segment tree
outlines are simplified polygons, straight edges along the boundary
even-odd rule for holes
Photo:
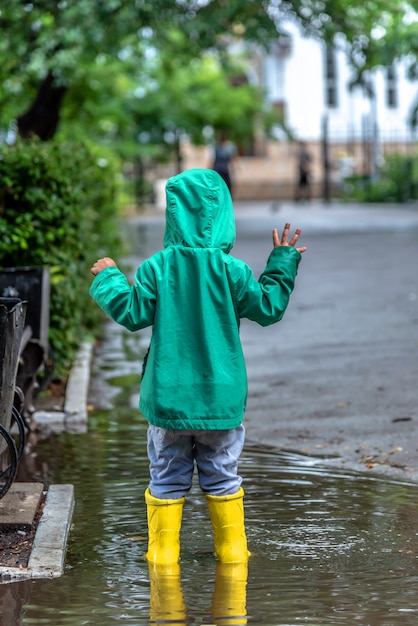
[[[222,63],[228,64],[227,51],[233,39],[266,46],[280,37],[282,22],[287,19],[297,20],[309,35],[322,38],[334,45],[338,34],[343,34],[348,47],[355,80],[361,83],[368,67],[382,63],[389,49],[398,54],[391,44],[398,27],[402,27],[417,57],[416,30],[406,24],[405,16],[412,5],[400,0],[367,0],[326,0],[322,2],[315,0],[114,0],[40,0],[31,4],[25,0],[3,3],[0,14],[0,126],[5,126],[12,118],[17,118],[20,134],[35,133],[45,140],[53,136],[72,90],[77,90],[80,115],[92,91],[91,82],[98,73],[98,64],[102,69],[118,67],[132,77],[132,67],[140,67],[151,51],[158,53],[171,52],[175,60],[184,67],[207,51],[216,51]],[[410,53],[402,45],[402,54]],[[101,80],[106,85],[104,71]]]
[[[222,63],[217,55],[212,53],[203,54],[186,63],[175,54],[172,45],[160,52],[152,54],[139,65],[125,63],[122,68],[118,59],[103,63],[101,58],[74,84],[66,96],[58,138],[83,138],[88,130],[89,139],[99,144],[109,144],[125,161],[147,156],[156,161],[178,160],[180,156],[180,141],[186,135],[196,144],[207,143],[211,129],[224,128],[233,140],[244,146],[253,133],[255,118],[266,119],[266,129],[277,120],[265,103],[261,89],[248,83],[246,76],[247,61],[243,55],[229,56],[227,63]],[[176,39],[184,40],[184,36],[177,32]],[[80,107],[80,100],[85,103]]]
[[[262,3],[232,2],[215,2],[209,4],[202,13],[199,2],[163,0],[144,1],[120,0],[79,0],[75,2],[44,0],[31,4],[23,1],[10,3],[0,10],[0,83],[4,87],[0,105],[3,111],[0,123],[4,125],[8,116],[20,106],[23,112],[17,118],[20,133],[26,135],[32,132],[47,140],[55,133],[65,96],[75,83],[84,80],[99,58],[105,65],[117,58],[122,65],[141,64],[150,49],[160,50],[167,46],[173,48],[172,33],[181,30],[186,34],[182,45],[176,45],[176,55],[185,62],[199,55],[201,51],[221,43],[217,38],[234,30],[234,13],[240,12],[242,19],[250,24],[250,37],[261,36],[271,38],[278,35],[274,23],[268,16]],[[206,10],[210,5],[211,11],[210,17]],[[258,31],[253,25],[259,23]]]

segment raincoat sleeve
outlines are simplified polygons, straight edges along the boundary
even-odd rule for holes
[[[267,326],[281,320],[289,302],[290,296],[293,290],[301,255],[294,247],[279,246],[271,252],[265,269],[257,281],[250,268],[246,265],[238,282],[235,295],[237,311],[240,318],[247,318],[258,323],[263,326]]]
[[[90,288],[89,293],[106,314],[113,320],[131,331],[139,330],[153,324],[156,298],[156,287],[154,274],[150,265],[145,261],[137,271],[134,284],[130,285],[124,274],[116,267],[107,268],[99,273],[95,278]]]

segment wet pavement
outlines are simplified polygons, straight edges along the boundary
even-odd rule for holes
[[[88,432],[80,434],[65,433],[39,437],[21,469],[21,478],[53,483],[74,483],[76,501],[64,573],[59,579],[32,580],[0,585],[0,623],[5,626],[31,625],[58,626],[110,626],[114,624],[137,626],[160,623],[193,624],[250,624],[268,626],[296,626],[300,624],[347,626],[415,626],[418,612],[416,586],[418,577],[417,486],[324,466],[319,459],[282,452],[273,447],[248,443],[242,457],[241,470],[244,478],[247,537],[252,554],[247,568],[220,568],[213,558],[213,539],[206,501],[196,483],[186,500],[183,518],[180,567],[169,572],[155,571],[145,561],[147,526],[143,493],[148,483],[148,463],[146,455],[146,421],[137,410],[139,371],[137,357],[144,345],[141,333],[129,334],[112,323],[107,323],[103,343],[96,349],[89,399],[94,407],[90,412]]]
[[[301,265],[298,284],[284,322],[265,330],[243,322],[242,334],[250,381],[247,420],[248,437],[240,468],[244,478],[247,535],[252,554],[247,570],[223,571],[213,559],[213,538],[205,499],[195,484],[185,504],[180,568],[172,573],[151,571],[145,560],[147,525],[143,493],[148,483],[148,463],[146,455],[146,421],[137,410],[140,362],[150,338],[147,332],[130,334],[111,322],[105,325],[104,341],[95,349],[89,398],[90,408],[87,433],[36,434],[22,460],[18,480],[75,485],[75,506],[64,573],[60,578],[23,581],[0,585],[0,625],[109,626],[116,624],[135,626],[165,622],[181,624],[259,624],[265,626],[329,625],[344,626],[410,626],[417,624],[418,492],[413,468],[417,466],[416,398],[417,276],[418,211],[403,208],[396,223],[392,208],[382,215],[380,209],[365,220],[354,206],[345,213],[345,230],[338,221],[341,207],[283,207],[275,214],[267,205],[237,207],[238,240],[234,252],[249,262],[258,274],[270,249],[270,229],[288,219],[304,228],[304,242],[310,247]],[[163,219],[153,216],[125,222],[137,245],[135,255],[126,260],[133,266],[160,247]],[[393,467],[402,458],[405,467]]]
[[[231,253],[247,261],[257,276],[262,271],[271,246],[271,229],[288,221],[302,228],[301,244],[309,246],[301,262],[295,290],[283,322],[265,329],[245,320],[240,327],[249,376],[249,396],[245,423],[249,440],[304,454],[322,456],[331,466],[355,469],[418,482],[418,205],[364,205],[314,202],[309,204],[236,203],[237,241]],[[163,215],[133,217],[123,223],[136,253],[128,260],[134,269],[142,259],[160,249],[164,224]]]

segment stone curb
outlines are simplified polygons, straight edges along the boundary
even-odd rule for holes
[[[47,492],[45,506],[36,533],[27,568],[0,567],[0,584],[16,580],[39,578],[52,578],[61,576],[63,574],[67,541],[71,523],[74,506],[74,485],[51,485]]]
[[[38,410],[33,413],[33,418],[36,424],[49,429],[54,433],[67,432],[78,434],[87,432],[87,403],[88,389],[90,378],[90,369],[93,344],[90,342],[84,342],[76,356],[70,374],[67,385],[63,411],[52,411]]]

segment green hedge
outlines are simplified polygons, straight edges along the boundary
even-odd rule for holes
[[[348,199],[353,199],[364,202],[371,202],[382,203],[386,202],[395,203],[402,203],[418,199],[418,155],[403,155],[395,154],[387,157],[376,180],[366,176],[355,175],[345,179],[344,184],[344,189],[342,196]]]
[[[44,143],[34,140],[30,142],[18,142],[15,146],[0,145],[0,263],[2,267],[49,266],[51,276],[50,323],[49,341],[56,361],[55,378],[64,380],[75,353],[87,331],[97,328],[101,314],[88,296],[88,289],[92,279],[89,269],[97,257],[114,254],[119,244],[116,223],[115,194],[116,167],[109,160],[85,145],[53,142]]]

